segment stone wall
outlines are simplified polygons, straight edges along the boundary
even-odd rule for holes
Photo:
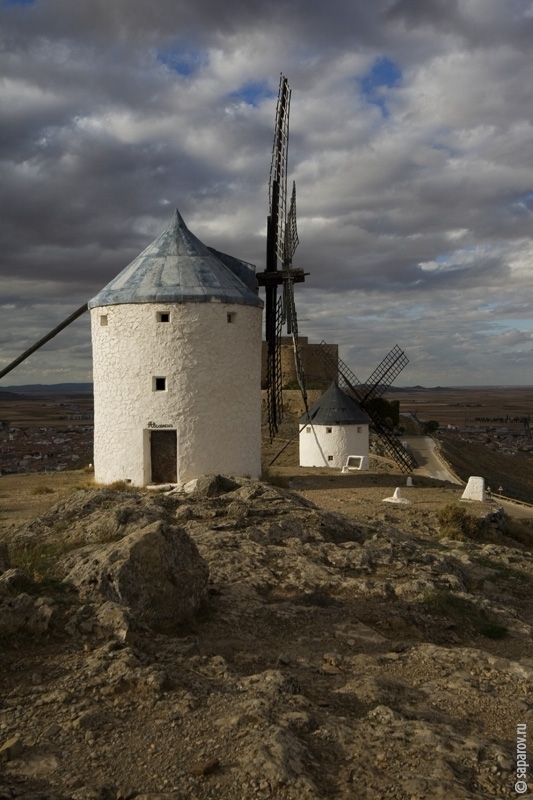
[[[107,484],[121,479],[140,486],[151,482],[150,433],[152,429],[168,429],[177,431],[177,477],[180,484],[204,474],[215,473],[259,477],[261,470],[261,403],[260,388],[261,308],[213,303],[139,304],[112,305],[91,310],[93,354],[95,420],[94,459],[96,481]],[[154,390],[155,377],[165,378],[165,391]],[[160,322],[161,313],[169,315],[169,322]]]
[[[338,378],[337,369],[325,363],[320,354],[320,344],[309,344],[308,337],[299,337],[300,356],[307,385],[318,388],[328,388],[331,383]],[[281,351],[282,385],[285,387],[297,381],[292,336],[281,337]],[[268,350],[267,343],[263,340],[262,347],[262,361],[261,384],[262,388],[266,388],[267,374],[267,360]],[[333,350],[334,356],[338,360],[338,345],[334,344],[327,346]]]

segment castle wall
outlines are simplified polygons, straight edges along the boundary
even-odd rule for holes
[[[139,486],[151,483],[150,434],[152,430],[175,430],[177,434],[177,481],[183,483],[207,473],[219,473],[258,478],[261,472],[261,403],[260,388],[261,308],[213,303],[135,303],[99,307],[91,309],[95,413],[94,459],[96,481],[103,483],[125,480]],[[165,390],[155,390],[155,378],[165,378]],[[161,313],[169,315],[169,322],[159,322]]]
[[[324,361],[320,353],[321,346],[317,344],[309,344],[308,337],[299,337],[300,356],[307,385],[327,387],[334,381],[338,380],[338,372],[336,368],[332,367]],[[297,381],[292,337],[281,337],[280,355],[281,353],[282,385],[287,386]],[[267,367],[268,349],[267,342],[262,342],[262,361],[261,384],[265,389],[267,380]],[[338,345],[327,345],[333,352],[334,358],[338,360]]]

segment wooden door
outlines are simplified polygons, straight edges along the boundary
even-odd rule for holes
[[[177,434],[176,430],[152,430],[150,434],[151,466],[151,479],[152,483],[177,483]]]

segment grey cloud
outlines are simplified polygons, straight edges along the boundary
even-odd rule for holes
[[[531,332],[520,331],[516,329],[512,329],[493,337],[493,343],[497,346],[501,345],[505,347],[507,346],[511,347],[520,344],[525,344],[533,342],[533,333]]]
[[[0,64],[4,78],[0,146],[1,315],[6,335],[0,355],[4,361],[19,354],[21,341],[40,336],[109,281],[164,228],[177,205],[193,231],[208,244],[263,266],[268,174],[278,75],[282,68],[293,86],[289,177],[297,180],[301,243],[294,261],[312,274],[297,293],[303,331],[318,339],[332,337],[368,372],[396,340],[412,353],[413,382],[431,381],[440,370],[441,382],[483,382],[484,352],[491,342],[493,363],[522,381],[528,330],[498,340],[503,316],[524,321],[532,312],[524,298],[531,261],[531,198],[533,194],[533,157],[530,114],[533,86],[530,52],[532,17],[525,2],[488,0],[406,2],[335,0],[327,6],[314,2],[196,2],[121,0],[111,3],[62,0],[40,0],[30,7],[4,6]],[[54,354],[85,380],[88,370],[88,322],[80,325],[27,368],[35,378],[40,367],[52,376]],[[400,79],[377,88],[383,107],[364,94],[363,79],[384,56],[396,63]],[[193,69],[179,72],[180,58],[191,59]],[[238,93],[248,86],[253,103]],[[174,48],[179,70],[171,69]]]

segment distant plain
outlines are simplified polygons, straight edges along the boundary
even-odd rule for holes
[[[420,423],[435,420],[441,425],[462,428],[508,428],[511,433],[525,435],[524,422],[480,422],[477,418],[488,420],[531,417],[533,413],[533,386],[490,387],[432,388],[414,387],[389,390],[387,399],[399,401],[401,415],[414,415]],[[443,453],[463,480],[474,474],[483,475],[495,491],[502,485],[505,495],[528,502],[533,502],[533,454],[521,452],[513,456],[491,450],[479,441],[468,441],[468,433],[452,438],[443,437],[441,444]],[[86,418],[93,413],[93,399],[91,394],[83,391],[77,393],[75,388],[55,394],[49,391],[23,391],[23,387],[16,387],[20,394],[12,392],[0,389],[0,421],[4,421],[14,428],[85,426],[92,423]],[[299,391],[286,391],[284,395],[286,419],[275,441],[270,443],[265,430],[263,438],[263,459],[266,467],[290,438],[295,437],[276,461],[275,468],[298,467],[298,420],[305,410]],[[309,392],[310,405],[320,396],[320,392]],[[424,428],[420,424],[418,433]]]

